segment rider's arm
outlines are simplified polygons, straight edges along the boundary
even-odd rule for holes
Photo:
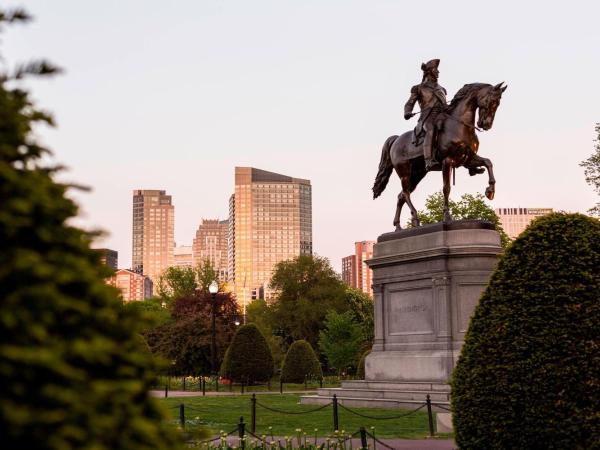
[[[416,102],[417,102],[418,96],[418,90],[419,86],[413,86],[411,90],[411,94],[409,99],[405,105],[404,110],[404,118],[407,120],[411,118],[413,116],[412,111]]]

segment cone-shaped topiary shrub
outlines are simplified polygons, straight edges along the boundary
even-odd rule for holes
[[[241,326],[234,336],[232,341],[225,355],[221,368],[221,376],[229,379],[234,382],[244,382],[250,384],[256,382],[264,382],[269,380],[273,376],[274,370],[274,363],[272,354],[265,338],[254,324],[249,324]]]
[[[72,221],[77,214],[77,206],[67,197],[68,187],[53,180],[55,170],[45,167],[41,157],[48,152],[36,142],[32,128],[41,122],[52,123],[49,116],[35,109],[26,92],[14,86],[19,81],[0,73],[0,387],[0,443],[4,449],[50,449],[59,450],[82,449],[167,449],[177,447],[177,441],[159,404],[147,394],[155,374],[152,356],[141,344],[139,333],[142,320],[139,312],[123,308],[116,289],[106,285],[104,279],[112,272],[100,263],[98,252],[89,249],[93,236],[73,226]],[[24,66],[25,74],[48,74],[53,70],[46,62]],[[12,13],[0,10],[0,26],[26,16],[24,12]]]
[[[306,379],[321,379],[323,375],[320,363],[310,343],[304,340],[298,340],[293,342],[287,352],[282,365],[281,374],[281,378],[282,382],[291,383],[302,383]]]
[[[452,407],[456,441],[460,449],[583,449],[600,448],[600,221],[580,214],[553,213],[537,219],[510,245],[501,259],[472,317],[452,382]]]
[[[371,350],[366,350],[368,351],[364,352],[359,361],[357,369],[357,375],[358,379],[364,380],[365,378],[365,361],[366,357],[370,354]]]

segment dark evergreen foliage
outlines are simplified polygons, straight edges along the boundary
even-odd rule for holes
[[[250,384],[257,382],[266,382],[273,376],[274,370],[274,363],[272,354],[264,336],[254,324],[249,324],[241,326],[235,335],[225,355],[221,368],[221,376],[233,381],[234,382],[244,382]]]
[[[302,383],[306,379],[321,379],[323,376],[321,366],[317,357],[311,345],[306,340],[299,340],[292,343],[284,359],[281,371],[281,381],[288,383]]]
[[[600,221],[580,214],[553,213],[535,220],[508,248],[502,257],[475,311],[467,332],[463,349],[453,376],[452,387],[452,408],[457,443],[461,449],[583,449],[600,448]]]
[[[66,196],[68,187],[53,180],[54,170],[44,167],[41,158],[47,152],[35,139],[31,129],[38,123],[52,123],[51,118],[34,107],[26,91],[18,88],[18,78],[31,74],[47,74],[55,71],[48,63],[24,64],[14,75],[0,74],[0,334],[0,438],[3,449],[167,449],[176,447],[177,443],[157,402],[148,396],[154,373],[153,359],[139,337],[141,319],[138,310],[122,308],[116,290],[106,285],[103,278],[111,272],[100,263],[98,253],[90,249],[91,235],[71,225],[70,220],[77,215],[77,206]],[[0,25],[26,17],[25,13],[0,12]]]

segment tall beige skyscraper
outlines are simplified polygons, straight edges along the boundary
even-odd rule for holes
[[[210,261],[214,270],[218,273],[219,279],[223,282],[227,281],[228,263],[228,232],[229,234],[228,220],[208,219],[203,219],[196,232],[196,236],[193,241],[193,255],[195,264],[199,264],[206,260]]]
[[[132,267],[135,272],[148,276],[154,283],[158,282],[158,278],[163,271],[174,264],[174,209],[171,196],[166,194],[164,190],[133,190],[133,233],[132,256]]]
[[[249,167],[235,167],[235,193],[230,197],[229,240],[229,278],[233,285],[238,303],[243,309],[252,300],[258,298],[269,298],[270,294],[268,287],[275,264],[304,254],[308,255],[312,253],[312,194],[310,181],[291,177]]]

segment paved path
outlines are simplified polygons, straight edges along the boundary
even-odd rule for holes
[[[206,391],[206,396],[236,396],[253,394],[260,395],[282,395],[277,391],[245,391],[243,395],[238,391],[229,392],[228,390],[216,392],[214,391]],[[191,391],[169,390],[168,393],[168,397],[199,397],[203,396],[202,391]],[[165,394],[165,390],[151,390],[150,395],[154,397],[164,398]],[[309,390],[307,391],[284,391],[283,394],[314,394],[316,390]]]

